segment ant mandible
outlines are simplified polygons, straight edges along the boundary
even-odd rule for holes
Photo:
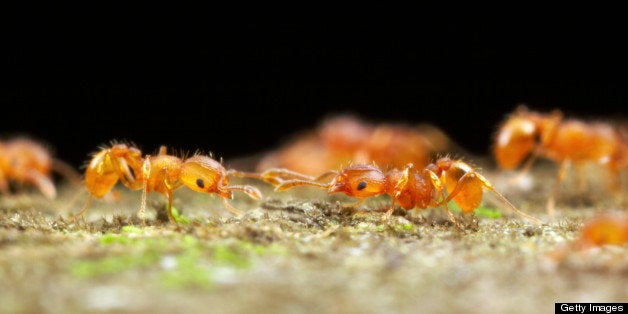
[[[60,160],[53,158],[49,150],[42,144],[26,137],[17,137],[0,143],[0,192],[4,194],[10,194],[9,182],[12,181],[22,184],[30,184],[36,186],[41,192],[45,196],[50,199],[56,198],[57,193],[56,188],[51,177],[53,171],[60,174],[72,182],[80,182],[80,176],[71,166]]]
[[[620,132],[609,123],[597,122],[589,122],[573,119],[565,119],[560,111],[556,110],[548,114],[531,111],[521,104],[517,109],[500,127],[495,139],[494,154],[498,165],[503,169],[514,169],[528,157],[521,173],[527,172],[536,158],[540,156],[548,159],[560,165],[555,186],[546,206],[548,213],[553,215],[556,197],[558,196],[560,184],[565,178],[567,168],[572,161],[578,170],[581,190],[585,189],[581,171],[585,162],[592,162],[605,165],[612,174],[610,185],[612,191],[618,192],[620,169],[628,167],[628,142],[622,138]]]
[[[406,166],[404,170],[392,170],[385,173],[375,165],[362,164],[350,166],[338,172],[334,171],[327,172],[316,178],[285,169],[271,169],[259,174],[242,173],[238,175],[259,179],[274,185],[276,191],[284,191],[297,186],[309,186],[327,189],[329,194],[340,192],[352,197],[361,198],[358,204],[368,197],[386,194],[392,198],[391,206],[382,218],[386,220],[393,214],[396,204],[407,210],[415,208],[425,209],[429,207],[444,206],[448,216],[453,223],[461,227],[447,205],[452,199],[458,204],[464,213],[471,213],[480,205],[484,189],[491,191],[518,215],[537,224],[541,224],[540,220],[520,211],[501,194],[495,190],[492,184],[483,176],[477,172],[468,164],[460,160],[453,160],[447,157],[442,157],[425,167],[422,171],[418,171],[411,163]],[[322,183],[323,179],[333,175],[332,180],[328,183]]]
[[[133,190],[143,189],[141,206],[138,216],[143,222],[146,205],[147,194],[151,192],[166,194],[168,201],[167,212],[170,222],[176,223],[172,211],[173,191],[183,185],[194,191],[204,193],[214,193],[220,196],[222,201],[226,208],[235,214],[240,215],[244,214],[226,201],[233,198],[232,191],[238,190],[243,192],[254,199],[261,199],[262,195],[256,188],[249,186],[228,186],[228,171],[217,161],[207,156],[197,155],[184,159],[167,154],[166,147],[162,146],[159,150],[159,154],[154,156],[148,155],[143,158],[139,149],[122,144],[116,144],[109,148],[104,148],[94,155],[85,172],[85,180],[90,196],[84,207],[74,218],[80,217],[87,209],[92,197],[101,198],[111,190],[119,180],[126,186]]]

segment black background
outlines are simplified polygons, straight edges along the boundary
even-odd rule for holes
[[[96,148],[113,140],[132,140],[147,153],[154,152],[161,144],[188,151],[202,150],[229,159],[261,152],[275,147],[295,132],[315,126],[326,115],[339,112],[353,112],[373,121],[428,122],[439,126],[464,148],[479,154],[488,153],[497,124],[521,102],[537,110],[562,109],[567,115],[596,118],[615,118],[626,113],[626,27],[622,21],[602,16],[594,20],[580,16],[567,21],[551,16],[545,19],[507,17],[491,21],[428,21],[421,18],[384,21],[376,18],[302,21],[298,22],[238,20],[214,20],[216,13],[206,19],[159,16],[141,20],[125,20],[121,28],[117,19],[97,19],[87,15],[77,18],[23,19],[10,23],[3,41],[4,82],[0,88],[0,128],[5,136],[27,134],[51,144],[57,156],[79,168]]]

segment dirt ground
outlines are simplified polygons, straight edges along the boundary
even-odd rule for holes
[[[68,222],[69,217],[80,210],[88,195],[81,187],[62,185],[58,199],[50,202],[36,191],[27,190],[0,198],[0,312],[5,313],[308,313],[546,313],[553,312],[554,302],[628,302],[628,245],[576,250],[569,245],[578,239],[584,220],[601,213],[610,212],[626,213],[625,205],[608,194],[600,180],[602,173],[595,171],[585,192],[578,191],[572,179],[566,182],[553,217],[545,212],[545,201],[553,186],[556,167],[550,164],[540,165],[520,185],[507,184],[511,174],[483,172],[519,209],[542,220],[545,224],[538,226],[511,213],[496,197],[486,194],[484,207],[471,217],[453,212],[465,224],[463,231],[450,223],[442,208],[408,211],[398,210],[387,223],[380,221],[381,213],[391,201],[385,196],[370,199],[356,208],[344,207],[355,200],[341,195],[328,196],[324,191],[304,187],[276,194],[269,186],[253,181],[242,182],[260,187],[265,196],[262,201],[254,201],[239,192],[231,203],[246,212],[245,217],[236,217],[224,208],[218,197],[195,193],[182,187],[174,193],[174,206],[181,211],[178,224],[170,224],[164,214],[165,196],[151,193],[145,226],[136,218],[142,191],[130,191],[120,188],[118,201],[94,201],[85,215],[75,223]]]

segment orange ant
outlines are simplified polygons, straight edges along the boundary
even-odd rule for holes
[[[608,245],[624,245],[628,244],[628,218],[625,214],[603,213],[588,219],[584,222],[577,239],[559,247],[555,250],[548,252],[547,256],[550,262],[554,263],[563,261],[571,251],[580,252],[584,252],[592,248]]]
[[[0,142],[0,192],[4,194],[10,194],[9,182],[14,181],[20,184],[30,184],[36,186],[41,192],[45,196],[50,199],[56,198],[57,192],[51,176],[51,172],[55,172],[60,174],[72,182],[80,182],[80,175],[70,166],[63,162],[52,157],[50,151],[43,145],[31,139],[23,137],[18,137],[4,142]]]
[[[623,138],[618,130],[609,124],[600,122],[586,122],[574,119],[564,119],[561,111],[555,110],[548,114],[531,111],[522,105],[502,124],[497,134],[494,149],[494,154],[499,166],[504,169],[515,169],[526,157],[530,156],[523,168],[522,173],[526,172],[538,156],[546,158],[559,164],[557,182],[547,204],[548,213],[553,214],[555,200],[558,195],[560,183],[564,180],[568,165],[573,162],[581,174],[583,164],[587,162],[593,162],[605,165],[613,175],[611,183],[611,190],[618,191],[620,169],[628,167],[628,142]],[[580,174],[580,186],[584,189],[584,183]]]
[[[610,214],[605,214],[592,218],[585,222],[580,234],[577,245],[583,248],[605,245],[605,244],[616,245],[620,245],[628,243],[628,216],[622,216]]]
[[[254,199],[261,199],[262,195],[256,188],[249,186],[228,186],[228,180],[227,170],[217,161],[207,156],[197,155],[184,159],[167,154],[166,147],[162,146],[159,150],[159,154],[154,156],[148,155],[143,158],[139,149],[122,144],[116,144],[109,148],[104,148],[93,156],[85,172],[85,180],[90,196],[84,207],[74,218],[80,217],[87,209],[92,197],[101,198],[111,190],[119,180],[126,186],[133,190],[143,189],[141,207],[138,216],[143,222],[147,196],[150,191],[165,194],[168,198],[167,212],[170,222],[176,223],[172,211],[173,191],[184,185],[194,191],[204,193],[214,193],[220,196],[223,203],[227,209],[238,215],[244,214],[226,201],[233,198],[232,191],[240,190]]]
[[[340,171],[329,171],[316,178],[285,169],[270,169],[260,174],[242,173],[239,175],[259,179],[274,185],[276,191],[283,191],[298,186],[310,186],[325,189],[330,193],[341,192],[349,196],[362,199],[356,205],[362,202],[368,197],[386,194],[392,198],[392,203],[388,211],[384,214],[383,219],[388,219],[393,212],[396,204],[407,210],[415,208],[425,209],[429,207],[444,206],[448,216],[453,223],[460,226],[448,207],[448,202],[454,200],[461,208],[464,213],[473,212],[480,204],[482,200],[483,188],[492,192],[520,216],[541,225],[539,220],[516,209],[503,195],[496,191],[491,183],[484,177],[478,173],[468,164],[460,160],[453,160],[447,157],[443,157],[428,165],[421,171],[417,170],[412,163],[407,164],[404,170],[392,170],[386,173],[374,165],[362,164],[350,166]],[[322,179],[333,176],[332,180],[328,183],[321,183]]]
[[[433,126],[424,124],[416,127],[395,123],[370,123],[355,116],[346,114],[334,116],[327,118],[314,130],[301,134],[279,149],[268,154],[260,161],[257,167],[258,172],[276,168],[283,168],[314,176],[347,163],[357,164],[374,162],[387,167],[403,167],[408,163],[412,163],[418,167],[425,167],[434,153],[442,151],[447,147],[452,146],[448,137],[440,130]]]

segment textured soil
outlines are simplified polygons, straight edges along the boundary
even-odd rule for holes
[[[263,201],[254,201],[238,192],[231,204],[247,213],[238,218],[225,209],[217,196],[195,193],[184,188],[175,191],[174,206],[181,212],[178,224],[170,224],[164,213],[165,196],[150,194],[146,224],[136,218],[142,192],[119,189],[117,200],[94,200],[85,215],[73,223],[67,219],[81,209],[88,195],[81,186],[61,185],[59,199],[51,201],[26,187],[15,194],[0,198],[0,312],[67,313],[170,313],[175,312],[198,313],[453,313],[506,312],[510,313],[553,312],[554,302],[628,302],[628,246],[607,245],[584,250],[573,246],[586,219],[605,212],[625,212],[625,204],[605,190],[602,171],[594,170],[584,193],[570,177],[564,184],[554,217],[545,212],[545,201],[553,188],[556,166],[541,163],[527,178],[527,184],[512,185],[507,182],[511,174],[483,172],[519,209],[542,220],[545,224],[538,226],[511,213],[497,198],[486,194],[483,212],[465,216],[454,211],[465,227],[459,229],[449,221],[442,208],[408,211],[399,210],[385,223],[379,218],[391,200],[384,196],[370,199],[356,208],[342,206],[356,200],[340,195],[329,196],[323,191],[304,187],[277,194],[265,184],[252,181],[241,182],[258,186],[265,195]]]

